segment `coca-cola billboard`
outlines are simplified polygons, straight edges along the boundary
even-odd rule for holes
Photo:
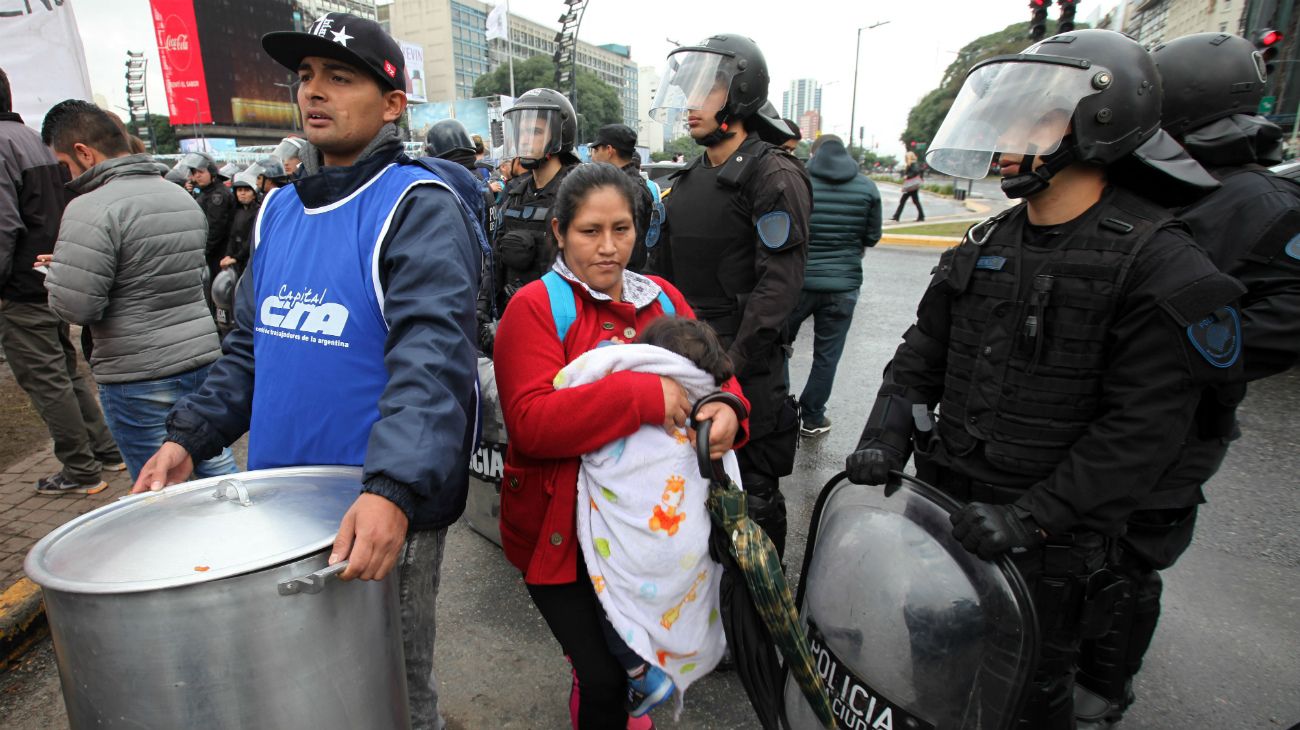
[[[176,125],[211,123],[213,120],[207,91],[203,60],[196,32],[197,28],[192,0],[151,0],[151,8],[166,93],[171,124]]]
[[[286,85],[294,76],[266,55],[259,42],[262,35],[272,31],[295,29],[302,21],[296,21],[292,0],[150,0],[172,125],[211,124],[292,129],[297,108]]]

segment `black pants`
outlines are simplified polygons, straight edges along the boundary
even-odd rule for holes
[[[578,717],[578,730],[625,730],[629,717],[625,705],[627,695],[627,674],[607,645],[602,628],[604,614],[590,581],[585,578],[587,574],[585,566],[580,561],[577,582],[559,585],[527,585],[529,594],[572,664],[580,690]]]
[[[909,199],[913,201],[916,207],[918,215],[918,220],[924,220],[924,214],[919,196],[919,189],[906,192],[901,197],[896,211],[892,217],[893,220],[898,221],[906,204]]]

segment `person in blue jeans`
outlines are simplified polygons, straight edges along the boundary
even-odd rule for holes
[[[166,438],[165,419],[175,401],[196,390],[221,353],[215,325],[204,301],[206,226],[203,210],[185,190],[165,180],[148,154],[132,154],[118,121],[88,101],[68,100],[55,105],[44,118],[42,140],[75,177],[67,186],[77,195],[66,207],[52,255],[39,256],[35,266],[48,269],[45,282],[50,308],[61,320],[90,328],[95,345],[90,354],[91,368],[97,382],[104,416],[133,479]],[[198,476],[211,476],[238,471],[228,448],[195,466]]]
[[[801,410],[801,434],[815,437],[828,432],[831,426],[826,410],[839,360],[842,354],[863,280],[862,259],[867,250],[880,240],[882,219],[881,200],[877,186],[859,171],[858,164],[848,153],[841,139],[834,135],[822,135],[813,143],[807,168],[812,184],[813,208],[809,225],[809,253],[801,296],[788,321],[788,339],[793,343],[803,322],[812,316],[814,327],[813,365],[799,399]]]

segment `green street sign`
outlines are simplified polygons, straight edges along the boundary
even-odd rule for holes
[[[1264,96],[1259,103],[1258,114],[1263,115],[1273,114],[1276,103],[1276,96],[1269,95],[1271,96]]]

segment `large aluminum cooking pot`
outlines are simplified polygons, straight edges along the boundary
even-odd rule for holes
[[[396,570],[384,582],[337,581],[340,566],[325,565],[340,520],[361,490],[360,469],[341,467],[295,467],[198,480],[103,506],[49,533],[28,555],[24,569],[43,591],[70,723],[73,728],[236,728],[389,729],[409,727]]]

